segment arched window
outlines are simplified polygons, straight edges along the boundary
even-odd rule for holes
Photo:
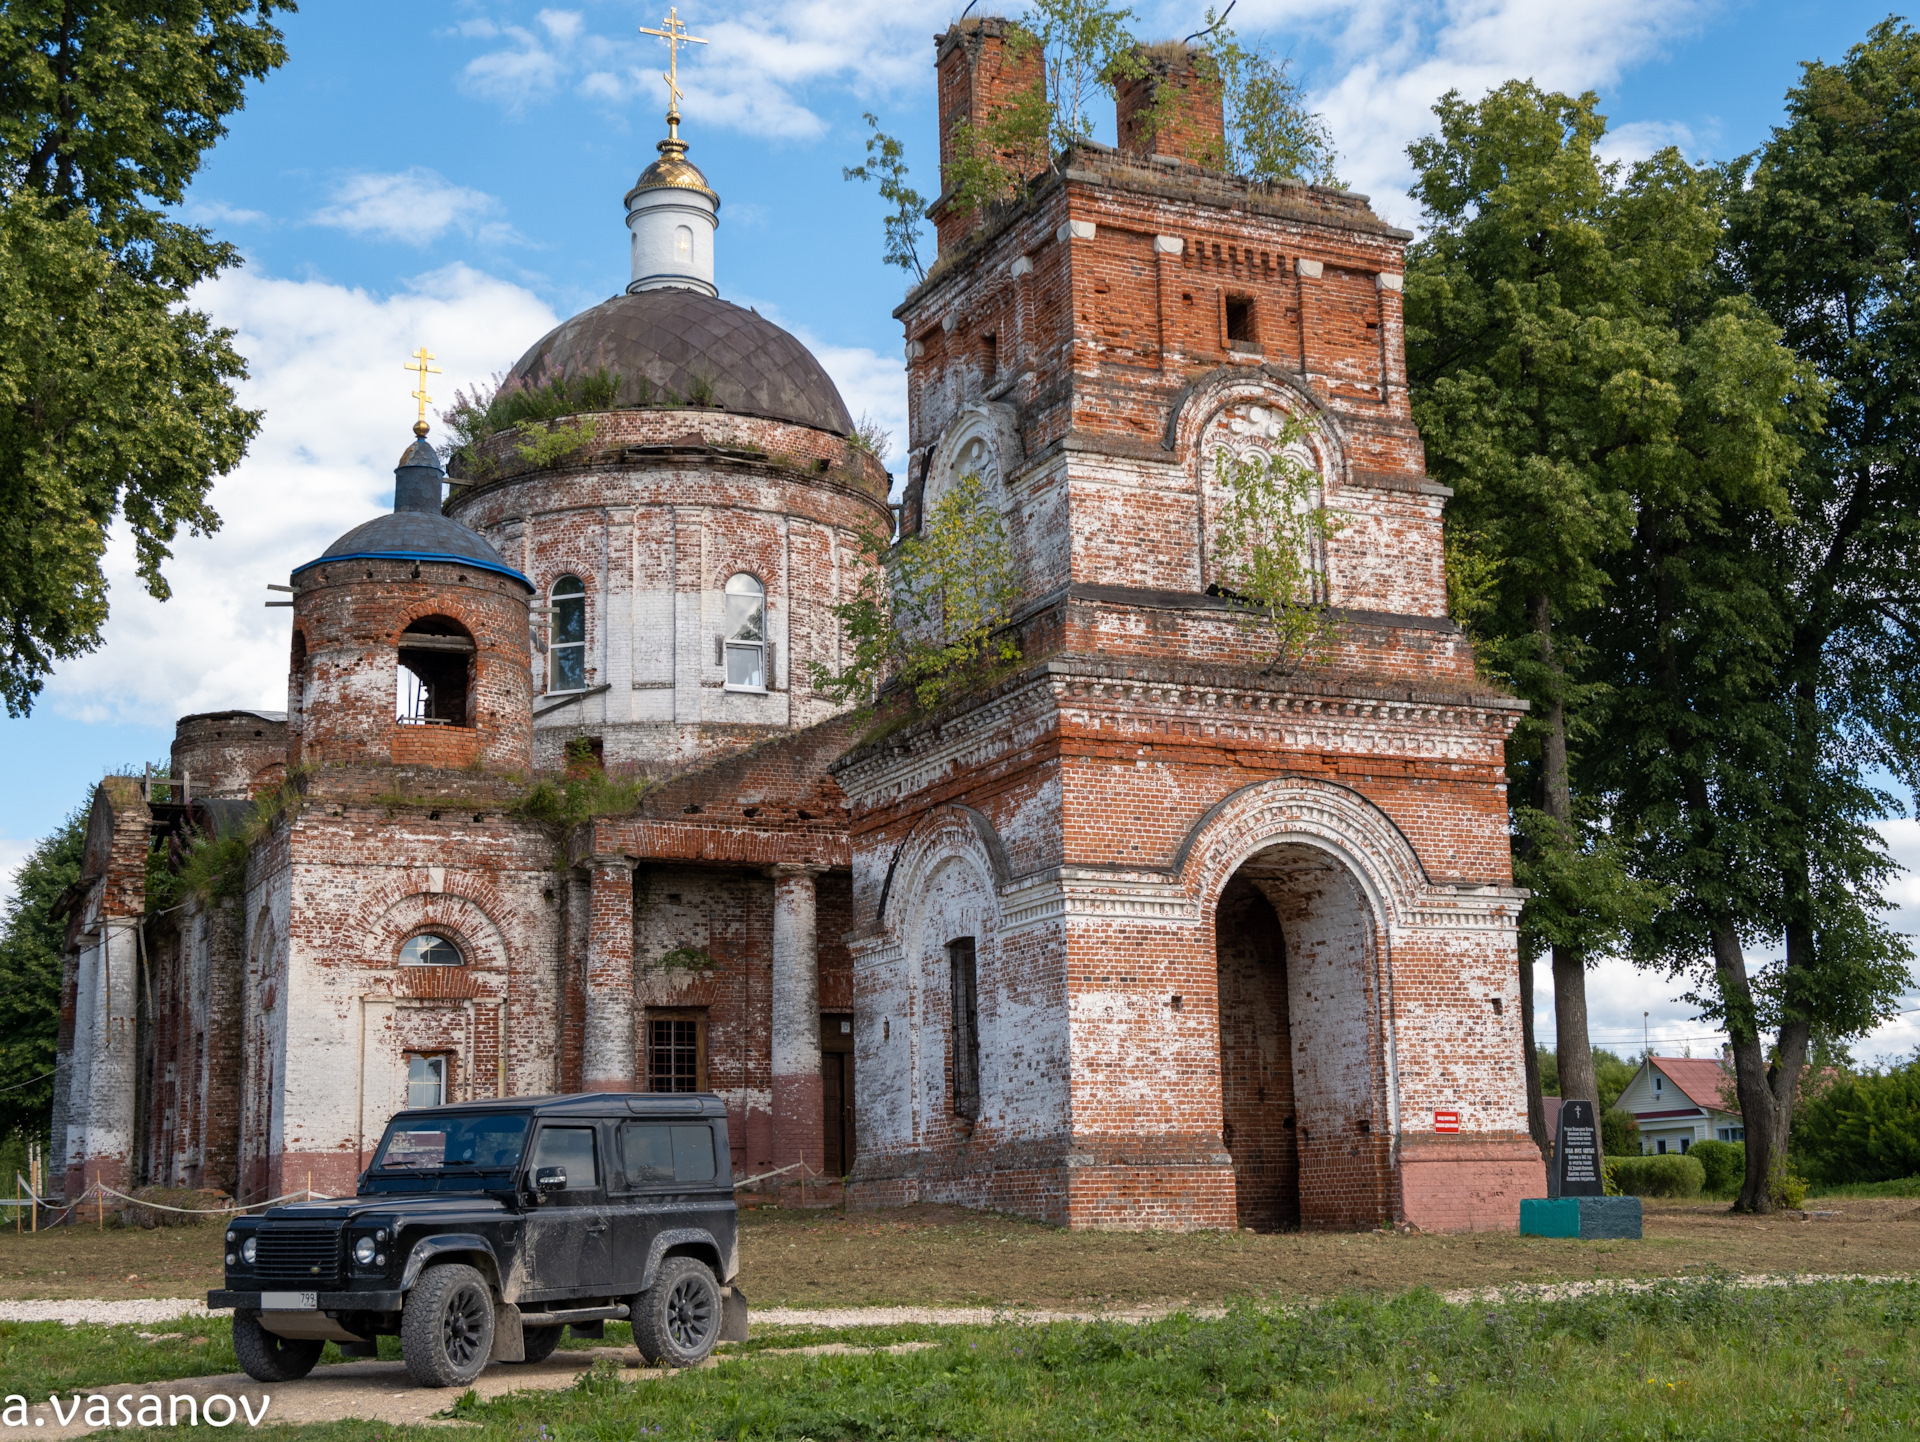
[[[737,573],[728,580],[725,590],[724,656],[726,671],[726,686],[730,689],[765,690],[767,686],[765,623],[765,588],[758,579],[748,573]]]
[[[401,966],[457,966],[464,964],[464,957],[456,944],[446,937],[435,934],[423,934],[409,938],[400,948],[399,961]]]
[[[396,717],[403,724],[451,726],[470,726],[469,704],[476,645],[466,627],[446,616],[428,616],[413,621],[398,639],[396,691]]]
[[[585,644],[585,586],[577,576],[567,575],[558,579],[552,589],[551,595],[548,692],[566,692],[586,689]]]
[[[675,229],[675,260],[682,265],[692,264],[693,233],[690,227],[680,226]]]

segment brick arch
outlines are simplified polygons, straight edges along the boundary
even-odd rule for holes
[[[1010,480],[1020,469],[1025,455],[1019,439],[1016,408],[1003,402],[987,402],[963,408],[932,449],[922,486],[921,513],[924,521],[940,491],[957,474],[965,456],[978,441],[988,461],[982,470],[986,493],[998,511],[1005,515],[1011,505]]]
[[[395,990],[408,994],[453,997],[486,997],[502,989],[509,958],[505,937],[493,919],[470,899],[452,892],[418,892],[399,898],[363,932],[369,965],[396,972]],[[456,968],[399,968],[397,958],[399,947],[410,937],[428,932],[449,936],[460,948],[467,964]],[[417,970],[428,974],[416,977],[407,974]]]
[[[364,939],[364,956],[369,964],[391,968],[399,943],[413,931],[437,925],[458,928],[461,940],[472,940],[476,949],[468,949],[469,965],[505,971],[510,959],[504,931],[493,918],[504,910],[503,900],[494,888],[483,879],[462,871],[444,871],[437,890],[431,872],[420,867],[401,870],[367,894],[356,908],[346,932]]]
[[[1270,404],[1302,417],[1325,442],[1325,451],[1335,464],[1323,472],[1331,485],[1346,481],[1350,441],[1338,416],[1295,374],[1274,366],[1220,367],[1194,380],[1173,399],[1161,446],[1190,461],[1208,426],[1221,409],[1236,402]]]
[[[993,893],[1010,880],[1011,870],[1004,844],[990,820],[983,813],[962,804],[951,803],[932,809],[917,820],[909,835],[896,849],[880,892],[876,920],[885,927],[889,914],[902,915],[902,902],[907,909],[944,857],[963,851],[973,856]]]
[[[1305,778],[1280,778],[1246,785],[1213,805],[1192,827],[1175,856],[1173,870],[1206,916],[1211,914],[1232,875],[1255,853],[1275,844],[1296,843],[1328,852],[1355,874],[1383,926],[1410,926],[1430,881],[1413,846],[1395,822],[1369,800],[1346,787]]]

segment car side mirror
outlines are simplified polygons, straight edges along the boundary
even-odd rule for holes
[[[535,1186],[537,1193],[542,1194],[563,1191],[567,1186],[567,1175],[564,1167],[555,1166],[538,1169],[535,1174]]]

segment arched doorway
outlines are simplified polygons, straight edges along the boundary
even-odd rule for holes
[[[1389,1141],[1382,1076],[1377,976],[1378,927],[1372,906],[1357,877],[1328,850],[1304,843],[1282,842],[1259,850],[1239,866],[1224,889],[1216,910],[1222,1134],[1234,1166],[1239,1225],[1257,1229],[1366,1227],[1383,1224],[1389,1216]]]

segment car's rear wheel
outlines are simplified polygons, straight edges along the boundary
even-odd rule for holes
[[[633,1332],[638,1349],[649,1363],[673,1367],[687,1367],[706,1359],[719,1339],[722,1316],[722,1302],[717,1281],[708,1267],[693,1258],[677,1257],[663,1261],[652,1288],[635,1298],[631,1310]]]
[[[564,1326],[530,1327],[523,1329],[524,1349],[524,1362],[531,1364],[546,1360],[556,1349],[565,1330]]]
[[[465,1386],[485,1367],[493,1343],[494,1311],[490,1289],[478,1270],[455,1262],[428,1269],[408,1295],[403,1308],[401,1328],[402,1355],[409,1373],[419,1385],[433,1387]]]
[[[237,1359],[248,1375],[261,1382],[287,1382],[304,1377],[314,1368],[326,1344],[322,1340],[282,1338],[261,1326],[257,1311],[236,1308],[232,1323],[233,1344]]]

